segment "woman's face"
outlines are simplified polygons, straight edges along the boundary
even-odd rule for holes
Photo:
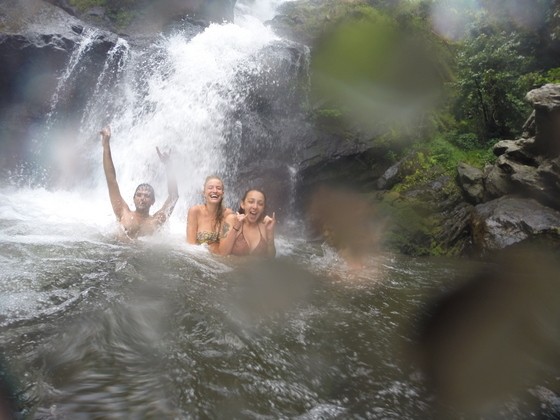
[[[218,204],[222,201],[224,193],[224,189],[223,184],[221,180],[216,178],[211,178],[205,183],[204,190],[204,196],[206,203],[211,203]]]
[[[260,220],[265,208],[265,197],[261,192],[257,191],[249,191],[241,205],[244,210],[246,215],[246,219],[251,223],[255,223]]]

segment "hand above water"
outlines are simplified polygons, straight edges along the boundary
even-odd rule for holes
[[[269,235],[273,235],[274,233],[275,224],[276,224],[275,212],[273,212],[272,217],[271,217],[267,215],[263,220],[267,234]]]
[[[105,144],[109,142],[111,135],[111,131],[110,126],[107,125],[99,132],[102,137],[102,141],[104,145]]]
[[[166,165],[168,165],[170,162],[170,157],[171,153],[169,152],[161,152],[159,148],[156,145],[156,150],[160,159],[160,161]]]

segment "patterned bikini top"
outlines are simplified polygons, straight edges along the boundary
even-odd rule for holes
[[[209,245],[214,243],[218,243],[219,241],[219,232],[201,231],[196,233],[196,240],[198,244],[203,244],[205,243]]]

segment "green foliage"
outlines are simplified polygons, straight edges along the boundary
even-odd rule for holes
[[[524,121],[530,112],[528,105],[523,100],[526,93],[525,88],[519,81],[521,76],[526,73],[531,63],[531,58],[520,55],[518,51],[520,44],[519,38],[513,34],[502,31],[497,33],[489,31],[484,31],[473,37],[468,39],[461,45],[458,57],[458,76],[455,86],[457,93],[456,112],[459,119],[471,121],[471,131],[476,133],[481,140],[486,140],[493,137],[506,138],[518,135]]]
[[[483,7],[469,16],[471,23],[470,36],[458,43],[457,66],[457,80],[451,87],[456,91],[454,114],[462,126],[461,133],[476,133],[482,143],[492,138],[513,138],[519,135],[524,122],[532,110],[524,99],[527,92],[548,83],[556,83],[560,81],[560,57],[557,52],[560,45],[556,34],[560,33],[560,3],[554,0],[535,0],[527,3],[526,7],[520,8],[520,1],[498,0],[482,0],[478,3]]]
[[[529,91],[540,87],[546,84],[551,83],[560,83],[560,67],[558,68],[553,68],[546,71],[540,71],[530,72],[521,76],[518,83],[522,86],[524,91]]]
[[[316,124],[322,130],[339,136],[346,137],[350,135],[351,130],[348,126],[344,117],[344,113],[342,110],[335,108],[320,108],[313,111],[312,114]]]
[[[484,147],[476,147],[476,145],[470,145],[466,148],[458,146],[449,141],[448,137],[439,135],[424,143],[415,145],[411,148],[409,158],[403,164],[403,172],[411,175],[406,176],[403,182],[394,187],[395,191],[402,192],[423,184],[430,182],[436,178],[445,175],[454,178],[458,164],[464,162],[479,168],[483,168],[486,164],[491,163],[495,160],[490,143]],[[471,135],[464,138],[474,140],[475,136]]]
[[[312,101],[326,107],[344,110],[344,118],[349,124],[366,133],[377,135],[394,131],[416,135],[421,131],[432,130],[430,115],[437,106],[439,95],[445,81],[450,78],[449,58],[442,42],[433,33],[427,22],[419,22],[414,15],[400,14],[397,19],[371,7],[360,5],[354,7],[353,11],[330,25],[324,36],[313,51],[311,66],[312,73]]]
[[[407,255],[423,256],[432,255],[431,247],[433,234],[432,233],[433,228],[427,215],[433,210],[425,204],[417,200],[404,200],[399,194],[393,193],[385,195],[379,206],[380,215],[391,219],[391,225],[386,233],[383,246],[387,248],[397,250]]]
[[[103,7],[106,11],[107,16],[116,26],[121,27],[129,23],[132,18],[141,10],[141,8],[147,4],[147,0],[69,0],[70,4],[75,7],[81,12],[84,12],[94,7]]]
[[[69,0],[69,4],[75,7],[82,12],[94,7],[104,7],[108,4],[108,0]]]
[[[315,114],[316,118],[323,120],[338,120],[341,118],[343,114],[341,110],[332,108],[322,108],[315,110]]]

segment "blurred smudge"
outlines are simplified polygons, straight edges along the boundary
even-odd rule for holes
[[[429,315],[419,331],[419,337],[414,353],[427,377],[430,388],[435,394],[439,405],[461,410],[478,415],[493,413],[510,397],[526,398],[527,387],[546,384],[558,395],[560,391],[555,377],[560,373],[560,267],[557,256],[538,248],[520,247],[503,251],[487,268],[471,278],[460,287],[444,296],[437,297],[428,309]]]
[[[346,189],[322,186],[313,194],[308,207],[307,218],[315,234],[322,236],[327,244],[335,248],[350,266],[357,267],[361,266],[364,259],[368,256],[376,254],[379,250],[379,246],[384,225],[381,219],[377,214],[376,209],[362,194]]]
[[[312,274],[293,263],[282,259],[251,260],[228,275],[228,291],[225,304],[234,310],[251,324],[257,323],[264,318],[278,314],[282,314],[296,307],[300,303],[307,300],[319,279]]]

